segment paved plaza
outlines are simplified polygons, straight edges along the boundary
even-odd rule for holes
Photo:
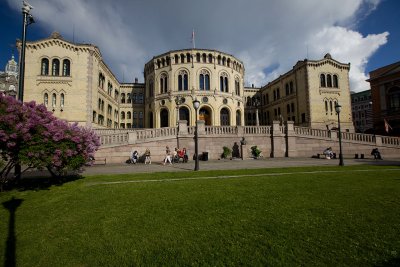
[[[227,160],[219,160],[201,161],[199,162],[200,170],[224,170],[247,169],[286,167],[317,166],[336,166],[340,163],[338,159],[326,160],[328,159],[306,158],[265,158],[263,159],[247,159],[243,160],[239,159]],[[160,162],[154,162],[150,165],[146,165],[142,163],[132,164],[96,164],[90,167],[86,167],[82,174],[85,175],[112,174],[137,173],[162,172],[194,171],[194,161],[190,161],[187,163],[178,163],[170,165],[168,164],[164,165]],[[368,159],[344,159],[344,165],[381,165],[400,166],[400,157],[381,160]]]

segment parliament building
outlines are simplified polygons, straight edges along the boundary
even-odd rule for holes
[[[196,99],[200,101],[198,113],[199,119],[204,120],[206,125],[224,126],[269,125],[274,121],[294,121],[295,125],[307,127],[330,129],[337,127],[337,116],[334,107],[337,102],[343,107],[340,116],[342,129],[353,132],[349,79],[350,64],[341,63],[335,60],[328,54],[320,60],[306,60],[298,61],[291,70],[260,88],[244,86],[245,66],[241,60],[229,54],[217,50],[201,49],[186,49],[170,51],[152,58],[144,65],[144,83],[139,83],[136,77],[133,83],[120,83],[103,59],[100,50],[96,45],[86,44],[76,44],[63,39],[59,33],[53,33],[50,37],[42,40],[26,42],[24,100],[42,103],[59,118],[94,128],[148,128],[175,127],[180,120],[186,120],[189,125],[195,125],[196,113],[192,103]]]

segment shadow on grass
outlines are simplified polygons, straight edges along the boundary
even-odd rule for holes
[[[52,186],[60,186],[66,183],[71,182],[78,180],[83,179],[83,176],[79,174],[70,174],[72,175],[61,176],[63,177],[40,176],[28,177],[24,177],[19,180],[14,182],[3,186],[4,191],[16,190],[20,191],[35,190],[48,190]]]
[[[5,252],[4,266],[8,266],[11,267],[16,266],[16,245],[15,224],[15,213],[18,207],[22,204],[23,200],[24,199],[16,199],[13,197],[8,201],[6,201],[1,204],[9,211],[10,215],[9,219],[8,236],[6,241]]]
[[[387,261],[381,262],[383,263],[379,263],[373,266],[377,267],[396,267],[400,266],[400,257],[396,257],[398,258],[393,258]]]

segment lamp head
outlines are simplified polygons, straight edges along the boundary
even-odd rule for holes
[[[341,105],[338,104],[340,103],[336,103],[335,107],[335,111],[338,113],[342,112],[341,111]]]
[[[193,105],[196,110],[199,108],[200,104],[200,103],[196,98],[193,102]]]

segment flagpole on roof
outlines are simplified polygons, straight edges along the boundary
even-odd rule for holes
[[[192,39],[193,49],[195,49],[195,32],[193,28],[192,35]]]

